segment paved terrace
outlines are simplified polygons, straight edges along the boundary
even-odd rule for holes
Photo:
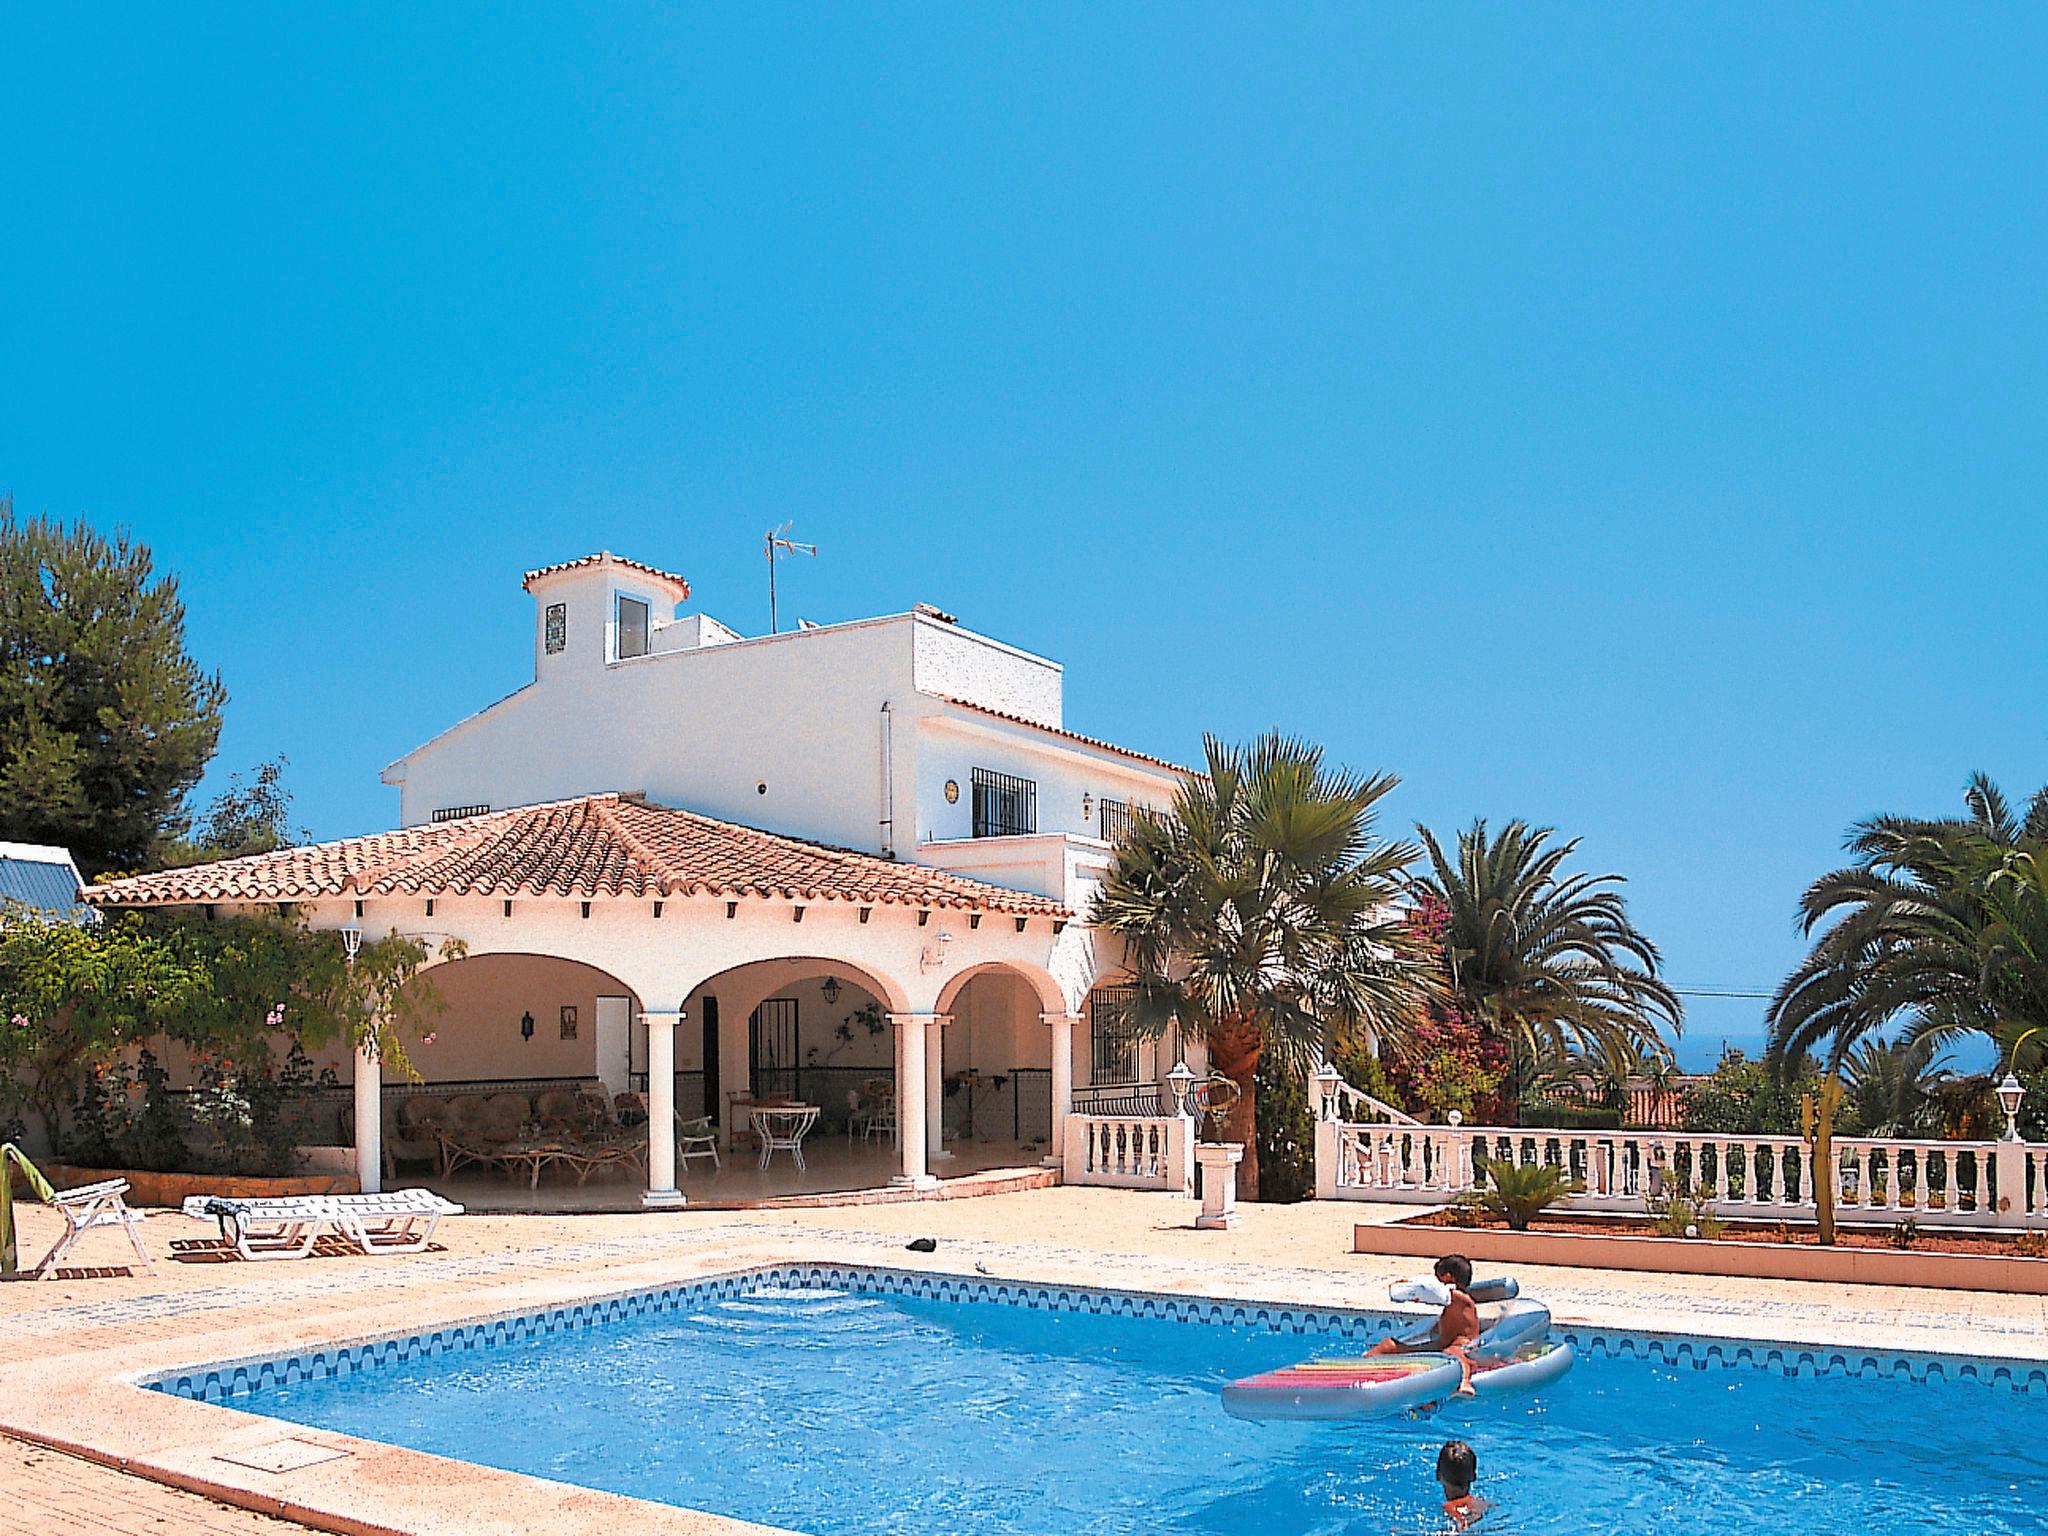
[[[734,1533],[760,1527],[535,1480],[132,1389],[121,1378],[178,1365],[281,1353],[489,1315],[514,1314],[757,1264],[796,1260],[851,1262],[1012,1279],[1330,1306],[1381,1307],[1388,1282],[1414,1271],[1414,1261],[1349,1254],[1352,1224],[1388,1211],[1344,1201],[1246,1209],[1234,1232],[1196,1233],[1193,1203],[1172,1196],[1092,1189],[1046,1189],[967,1200],[804,1210],[561,1216],[478,1215],[442,1223],[438,1251],[417,1257],[321,1257],[284,1263],[167,1262],[169,1239],[207,1236],[212,1229],[166,1213],[145,1228],[161,1272],[0,1285],[0,1437],[0,1494],[0,1528],[63,1536],[76,1532],[286,1532],[292,1525],[220,1506],[222,1500],[328,1530],[439,1533]],[[1859,1347],[2048,1359],[2048,1298],[1527,1267],[1516,1272],[1564,1323]],[[288,1472],[267,1472],[225,1457],[261,1461],[284,1440],[345,1454]],[[23,1210],[23,1251],[38,1254],[55,1233],[47,1212]],[[95,1235],[79,1257],[116,1262],[125,1250],[116,1236]],[[941,1239],[930,1256],[905,1251],[912,1236]]]

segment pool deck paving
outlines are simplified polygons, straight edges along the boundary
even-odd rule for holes
[[[817,1262],[1326,1308],[1386,1309],[1387,1284],[1416,1270],[1416,1261],[1350,1253],[1352,1226],[1386,1211],[1348,1201],[1245,1209],[1232,1231],[1195,1231],[1193,1202],[1162,1194],[1069,1187],[940,1202],[772,1211],[467,1216],[442,1223],[434,1251],[415,1256],[338,1256],[260,1264],[171,1257],[170,1240],[209,1237],[211,1229],[172,1213],[155,1213],[144,1228],[159,1274],[127,1274],[117,1233],[88,1238],[77,1257],[108,1269],[0,1286],[0,1438],[0,1501],[0,1532],[283,1530],[273,1514],[318,1529],[349,1532],[468,1533],[643,1531],[693,1536],[763,1530],[743,1522],[488,1469],[135,1388],[133,1379],[195,1364],[289,1354],[328,1344],[403,1334],[476,1317],[511,1315],[773,1263]],[[1563,1325],[1770,1340],[1793,1346],[2048,1361],[2048,1297],[1527,1267],[1516,1275]],[[24,1255],[35,1255],[54,1238],[54,1217],[19,1207]],[[931,1255],[905,1249],[921,1235],[939,1240]]]

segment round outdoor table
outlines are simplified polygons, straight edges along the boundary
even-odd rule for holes
[[[801,1145],[804,1136],[819,1117],[819,1106],[804,1104],[756,1105],[751,1109],[751,1123],[761,1147],[760,1167],[768,1166],[774,1150],[782,1148],[789,1150],[798,1169],[802,1170],[805,1166]]]

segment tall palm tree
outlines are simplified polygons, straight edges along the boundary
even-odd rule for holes
[[[1849,1101],[1855,1110],[1861,1134],[1882,1137],[1912,1137],[1924,1134],[1938,1117],[1931,1096],[1936,1085],[1946,1077],[1942,1065],[1936,1061],[1933,1041],[1925,1040],[1886,1041],[1873,1039],[1865,1041],[1845,1059]]]
[[[1631,922],[1620,890],[1624,877],[1571,872],[1563,868],[1579,847],[1577,839],[1553,842],[1554,830],[1510,820],[1495,838],[1483,818],[1459,834],[1453,858],[1429,830],[1420,828],[1430,867],[1420,882],[1450,913],[1442,942],[1453,988],[1469,1012],[1492,1023],[1514,1046],[1517,1083],[1526,1084],[1576,1058],[1593,1058],[1620,1074],[1671,1059],[1665,1029],[1678,1033],[1684,1013],[1676,993],[1659,977],[1660,952]]]
[[[1855,825],[1848,841],[1854,862],[1817,879],[1801,897],[1802,931],[1819,935],[1807,956],[1777,990],[1770,1007],[1771,1053],[1781,1058],[1821,1051],[1838,1067],[1858,1045],[1903,1020],[1908,1037],[1938,1048],[1968,1035],[1985,1038],[2009,1061],[2029,1030],[2038,1029],[2024,1060],[2037,1063],[2048,1044],[2048,787],[2036,793],[2017,815],[1995,784],[1979,773],[1966,787],[1964,817],[1930,819],[1879,816]]]
[[[1205,738],[1206,775],[1189,779],[1168,812],[1136,819],[1094,904],[1091,923],[1123,940],[1131,997],[1128,1025],[1156,1037],[1173,1021],[1207,1042],[1212,1066],[1241,1089],[1224,1133],[1247,1148],[1239,1169],[1240,1193],[1257,1197],[1256,1077],[1261,1058],[1270,1055],[1290,1073],[1306,1074],[1339,1039],[1398,1036],[1432,995],[1431,966],[1409,934],[1399,905],[1401,873],[1417,854],[1414,847],[1375,836],[1376,803],[1398,782],[1390,775],[1360,775],[1325,767],[1321,749],[1275,732],[1244,748]]]

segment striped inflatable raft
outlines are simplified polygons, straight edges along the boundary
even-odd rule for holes
[[[1412,1352],[1371,1357],[1312,1360],[1230,1383],[1222,1389],[1222,1405],[1229,1414],[1247,1420],[1328,1420],[1377,1418],[1449,1399],[1457,1392],[1462,1373],[1458,1361],[1444,1353],[1415,1348]],[[1550,1313],[1538,1302],[1519,1298],[1515,1281],[1502,1279],[1474,1284],[1471,1294],[1481,1305],[1482,1334],[1472,1350],[1474,1394],[1483,1401],[1550,1386],[1570,1370],[1575,1356],[1569,1342],[1549,1340]],[[1434,1319],[1394,1336],[1407,1346],[1424,1346],[1434,1338]]]

